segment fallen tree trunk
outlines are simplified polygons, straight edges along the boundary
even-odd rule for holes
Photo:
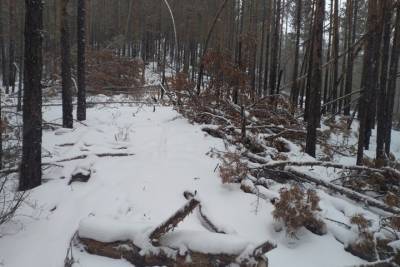
[[[86,251],[92,254],[117,259],[124,259],[137,266],[150,266],[199,267],[229,266],[233,264],[241,266],[268,267],[268,262],[264,254],[277,247],[268,241],[258,245],[233,235],[229,235],[218,233],[187,231],[168,232],[175,227],[200,204],[193,194],[185,191],[184,196],[189,200],[186,204],[158,227],[149,233],[146,226],[129,225],[116,221],[111,221],[90,217],[80,222],[77,240],[84,245]],[[212,246],[207,246],[211,242],[217,242]],[[213,225],[204,214],[211,226]],[[214,230],[218,231],[217,227],[213,226]],[[97,233],[102,233],[99,237]],[[101,241],[96,240],[98,237]]]
[[[365,166],[347,165],[329,162],[319,161],[300,162],[292,161],[280,161],[276,162],[266,163],[263,167],[270,168],[284,168],[288,166],[294,166],[298,167],[307,166],[312,167],[317,166],[330,168],[334,168],[346,170],[360,171],[364,171],[372,173],[379,173],[383,175],[390,175],[396,177],[400,180],[400,172],[392,168],[386,167],[378,169],[376,168],[370,168]]]
[[[114,259],[124,259],[136,266],[162,266],[185,267],[203,267],[228,266],[235,263],[241,266],[248,266],[267,267],[269,262],[261,256],[276,247],[269,243],[265,243],[255,249],[252,255],[239,261],[238,259],[239,255],[219,254],[202,253],[188,250],[183,256],[176,251],[173,251],[169,248],[158,247],[158,253],[149,253],[147,254],[141,253],[143,249],[128,241],[108,243],[104,243],[90,239],[83,238],[79,238],[79,240],[85,247],[86,251],[92,254],[106,257]]]

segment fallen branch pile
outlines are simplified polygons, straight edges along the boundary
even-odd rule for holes
[[[391,193],[397,194],[396,188],[400,188],[400,172],[396,169],[387,167],[378,169],[362,166],[354,166],[338,164],[328,161],[319,161],[297,162],[289,161],[286,153],[291,151],[292,143],[298,144],[301,149],[304,145],[306,134],[304,125],[290,112],[291,108],[289,102],[282,96],[268,96],[259,100],[255,103],[250,99],[244,97],[241,106],[223,98],[217,98],[205,94],[200,96],[187,98],[178,109],[186,117],[193,122],[205,124],[202,130],[211,136],[222,139],[226,142],[236,146],[243,160],[250,162],[254,166],[250,168],[250,172],[256,180],[252,181],[255,185],[268,186],[258,181],[264,181],[264,178],[283,183],[291,182],[302,183],[310,183],[324,188],[329,192],[343,195],[352,200],[393,214],[400,214],[400,208],[386,204],[383,200],[374,198],[364,193],[361,186],[348,186],[352,183],[337,184],[312,176],[296,167],[314,167],[333,168],[347,173],[347,176],[354,180],[364,176],[371,177],[378,175],[384,179],[385,183],[395,190]],[[334,154],[337,149],[328,145],[329,132],[318,132],[318,141],[324,152],[328,150]],[[243,178],[232,177],[231,182],[241,183]],[[341,125],[331,125],[332,129],[336,130]],[[372,187],[368,181],[364,181],[365,186]],[[253,188],[252,192],[257,194],[257,190]],[[331,158],[328,154],[324,158]],[[344,153],[340,150],[339,155]]]
[[[241,266],[268,266],[268,261],[263,255],[276,247],[269,242],[266,242],[249,250],[250,243],[244,243],[243,250],[239,253],[232,254],[229,250],[229,238],[226,244],[226,253],[223,246],[220,251],[214,253],[194,250],[189,247],[184,251],[179,247],[179,243],[175,245],[165,240],[164,236],[171,231],[200,205],[200,201],[191,194],[185,192],[188,202],[164,222],[149,233],[139,233],[131,240],[118,240],[111,242],[103,242],[95,240],[95,238],[89,238],[83,233],[79,232],[77,240],[84,245],[86,251],[92,254],[103,256],[115,259],[124,259],[137,266],[188,266],[197,267],[204,266],[227,266],[231,264],[238,264]],[[214,238],[206,242],[215,242],[214,237],[217,241],[222,236],[229,236],[219,233],[208,233],[207,235]],[[143,240],[148,240],[147,248],[143,246]],[[210,219],[206,217],[212,226]],[[135,240],[141,240],[135,244]]]

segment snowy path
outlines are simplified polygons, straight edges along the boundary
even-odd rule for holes
[[[146,107],[138,111],[138,107],[121,107],[115,108],[89,109],[87,126],[77,124],[73,132],[46,132],[43,139],[44,147],[56,157],[63,158],[84,153],[109,152],[121,152],[118,148],[125,148],[122,152],[133,152],[135,156],[120,158],[97,158],[93,156],[85,160],[69,162],[62,169],[56,168],[46,173],[47,182],[30,193],[28,204],[24,206],[15,221],[4,226],[1,232],[8,233],[0,238],[0,266],[15,267],[62,267],[70,238],[78,228],[80,220],[92,215],[108,217],[132,223],[145,222],[155,225],[164,220],[185,202],[182,194],[185,190],[198,191],[208,216],[212,218],[216,224],[224,227],[227,231],[255,241],[271,240],[278,244],[278,248],[268,255],[271,267],[300,266],[308,267],[327,266],[348,266],[363,262],[345,252],[342,245],[330,235],[319,237],[305,231],[301,235],[301,240],[289,242],[284,233],[274,233],[271,212],[273,208],[270,203],[263,201],[258,202],[256,196],[243,193],[237,185],[222,185],[218,173],[214,172],[219,160],[207,155],[211,148],[225,150],[223,143],[219,140],[205,135],[198,126],[190,124],[171,108],[159,106],[154,113],[152,108]],[[79,260],[74,266],[131,266],[125,262],[82,254],[76,255]],[[95,172],[88,183],[75,183],[68,187],[68,178],[75,168],[90,164]],[[206,231],[200,224],[195,214],[187,218],[179,228]],[[60,111],[57,107],[45,111],[45,118],[49,121],[59,117]],[[58,146],[73,142],[73,146]]]

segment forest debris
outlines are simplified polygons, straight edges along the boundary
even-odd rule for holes
[[[190,199],[186,204],[160,226],[149,232],[147,226],[125,224],[115,225],[116,221],[104,220],[91,217],[81,222],[78,239],[85,247],[86,251],[92,254],[118,259],[123,258],[135,265],[140,266],[192,266],[196,267],[209,266],[227,266],[231,264],[238,264],[242,266],[269,266],[264,254],[275,248],[275,245],[267,241],[257,246],[250,242],[243,240],[238,237],[219,233],[188,231],[182,231],[167,232],[172,229],[199,205],[199,201],[194,198],[194,194],[185,192],[184,196]],[[217,242],[213,246],[209,246],[208,242]],[[212,222],[200,211],[207,220]],[[219,230],[213,226],[215,232]]]
[[[264,166],[267,168],[283,168],[289,166],[297,166],[295,167],[307,166],[312,167],[317,166],[330,168],[334,168],[346,170],[362,171],[380,173],[384,175],[393,176],[400,181],[400,172],[392,168],[386,167],[378,169],[363,166],[347,165],[337,163],[320,161],[310,161],[306,162],[296,161],[280,161],[276,162],[266,163]]]
[[[400,214],[400,209],[395,207],[391,207],[382,202],[370,197],[357,192],[347,188],[332,184],[332,183],[316,178],[310,176],[290,168],[290,172],[295,175],[298,179],[298,181],[304,182],[304,181],[313,183],[319,186],[322,186],[333,191],[344,195],[350,199],[357,202],[361,202],[369,206],[378,208],[384,211],[395,214]]]
[[[203,226],[205,226],[205,228],[215,233],[226,234],[226,232],[222,230],[214,224],[204,212],[201,205],[200,204],[198,209],[199,213]]]
[[[176,227],[179,223],[183,221],[185,217],[189,215],[200,203],[197,199],[193,198],[192,198],[180,209],[176,212],[163,223],[155,229],[152,232],[149,236],[151,241],[154,245],[158,245],[160,237]]]
[[[117,259],[125,259],[129,262],[137,266],[164,266],[187,267],[202,267],[223,266],[227,266],[235,263],[241,266],[268,267],[268,260],[262,256],[266,253],[276,247],[268,242],[265,243],[255,249],[245,257],[241,257],[241,254],[236,255],[221,253],[216,254],[199,252],[189,250],[182,255],[176,250],[166,247],[157,247],[157,253],[143,253],[143,248],[138,247],[132,241],[121,241],[109,243],[100,242],[92,239],[80,238],[80,242],[85,245],[86,251],[92,254]]]
[[[276,171],[278,170],[273,170],[271,166],[277,166],[282,167],[284,166],[280,163],[276,165],[271,164],[264,165],[260,168],[255,168],[251,169],[251,174],[259,178],[263,177],[264,178],[271,179],[280,183],[285,183],[289,180],[296,181],[301,183],[305,182],[314,184],[318,186],[321,186],[333,191],[333,192],[345,195],[348,198],[357,202],[361,202],[372,207],[374,207],[390,213],[396,214],[400,214],[400,208],[390,206],[382,202],[368,196],[347,188],[325,181],[324,180],[307,175],[301,172],[289,167],[284,170]]]
[[[377,257],[375,249],[375,245],[373,241],[374,240],[366,239],[361,241],[360,241],[347,245],[345,248],[346,251],[349,252],[355,256],[370,262],[373,262],[377,260]]]
[[[90,92],[99,93],[105,93],[108,91],[103,88],[108,88],[117,89],[123,87],[133,87],[132,86],[138,87],[142,85],[142,81],[141,77],[144,70],[144,64],[141,60],[133,59],[126,57],[117,56],[112,49],[103,49],[101,50],[89,50],[87,53],[87,83]]]
[[[327,231],[325,223],[321,219],[317,218],[317,215],[320,210],[319,205],[319,198],[314,190],[309,190],[305,193],[299,186],[295,185],[289,189],[285,188],[281,189],[279,200],[274,202],[275,209],[273,212],[274,219],[284,224],[288,236],[292,237],[296,237],[296,233],[300,227],[305,227],[315,234],[322,235],[326,234]]]
[[[77,172],[74,172],[71,176],[71,178],[68,184],[69,185],[70,185],[75,182],[81,182],[85,183],[88,182],[91,176],[91,171],[90,169],[88,170],[81,170]]]
[[[203,127],[202,130],[203,131],[205,132],[213,137],[223,139],[225,138],[225,134],[221,131],[217,129],[208,127]]]

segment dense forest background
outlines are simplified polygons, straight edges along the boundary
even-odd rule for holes
[[[321,116],[333,117],[340,114],[347,116],[349,129],[356,116],[360,122],[358,157],[358,165],[363,163],[363,149],[369,149],[371,130],[377,127],[378,131],[377,158],[382,162],[390,153],[390,140],[393,116],[399,112],[399,93],[396,87],[400,32],[399,5],[397,1],[354,0],[308,1],[263,0],[163,1],[104,0],[78,1],[46,1],[31,14],[24,3],[24,1],[1,1],[0,43],[2,80],[7,92],[15,92],[18,83],[18,110],[22,107],[22,83],[16,82],[23,79],[24,44],[30,44],[25,18],[40,18],[44,21],[41,30],[43,58],[42,84],[46,87],[62,82],[63,104],[63,127],[72,128],[72,100],[74,87],[78,93],[78,103],[84,103],[84,90],[80,90],[87,77],[89,91],[94,88],[98,90],[140,84],[140,72],[148,62],[157,62],[157,68],[162,74],[162,84],[169,84],[177,91],[187,91],[191,94],[207,94],[211,96],[210,101],[228,97],[236,104],[243,106],[249,101],[282,94],[290,98],[292,113],[298,112],[307,124],[306,152],[315,157],[317,133]],[[166,81],[165,69],[173,69],[175,76]],[[80,117],[84,119],[82,105],[77,105],[81,112]],[[29,96],[24,102],[37,101]],[[103,62],[108,58],[119,63]]]

